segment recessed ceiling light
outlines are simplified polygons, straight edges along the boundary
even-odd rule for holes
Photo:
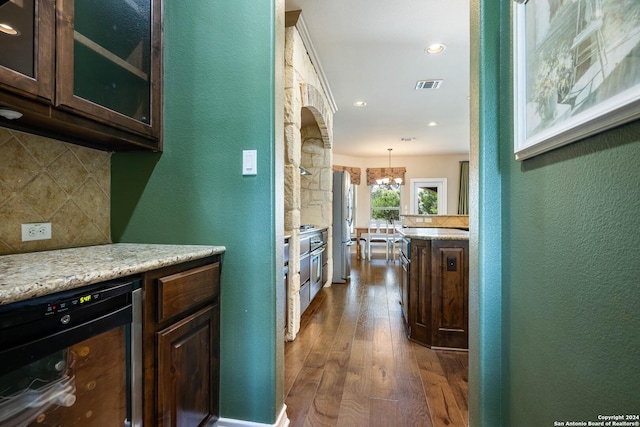
[[[357,101],[352,104],[356,107],[364,107],[368,104],[366,102],[362,101]]]
[[[429,54],[438,54],[443,52],[446,48],[447,47],[443,44],[439,43],[436,43],[429,46],[425,49],[425,52]]]
[[[434,121],[430,122],[426,125],[429,127],[434,127],[438,125],[438,123],[436,122],[432,122]]]
[[[20,32],[12,26],[5,23],[0,23],[0,32],[1,32],[8,35],[16,36],[20,34]]]

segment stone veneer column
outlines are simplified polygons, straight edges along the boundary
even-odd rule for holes
[[[284,128],[285,137],[284,182],[285,193],[284,224],[285,234],[290,235],[289,246],[289,268],[287,302],[288,309],[285,340],[293,340],[297,334],[300,326],[300,300],[299,296],[300,284],[300,254],[299,238],[300,216],[300,158],[301,142],[300,133],[301,119],[300,115],[301,105],[301,97],[299,89],[299,84],[294,67],[294,27],[285,28],[285,41]]]
[[[328,227],[332,221],[331,213],[332,193],[332,143],[332,112],[325,100],[323,93],[315,87],[320,87],[317,76],[295,27],[286,27],[285,32],[284,132],[285,136],[284,182],[285,194],[284,234],[290,235],[289,256],[289,269],[288,316],[285,339],[294,340],[300,328],[300,287],[299,228],[302,223]],[[308,108],[316,121],[316,126],[304,126],[315,130],[304,130],[305,133],[313,132],[315,142],[308,144],[304,144],[301,135],[302,119],[301,114],[303,108]],[[311,177],[313,190],[308,195],[301,185],[301,181]],[[310,177],[300,176],[300,166],[307,168],[314,174]],[[330,236],[326,255],[331,256],[331,238]],[[329,282],[332,275],[332,261],[329,257]],[[304,145],[309,145],[305,148],[306,154],[302,153]]]

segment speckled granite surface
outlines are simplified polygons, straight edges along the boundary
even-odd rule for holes
[[[222,246],[183,245],[135,244],[121,243],[0,256],[0,305],[6,304],[116,278],[122,277],[217,254],[222,254],[226,248]]]
[[[464,230],[445,228],[401,228],[401,234],[406,237],[411,239],[432,240],[469,240],[469,232]]]

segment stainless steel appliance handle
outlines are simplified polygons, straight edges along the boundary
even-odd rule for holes
[[[131,338],[131,416],[130,425],[133,427],[142,427],[143,423],[142,410],[143,412],[142,401],[142,386],[143,382],[142,369],[142,288],[132,291],[132,311]]]
[[[311,255],[312,257],[318,255],[322,253],[327,249],[325,248],[327,247],[323,246],[322,247],[315,249],[310,253],[310,257]]]

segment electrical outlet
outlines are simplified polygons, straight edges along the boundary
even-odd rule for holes
[[[26,241],[45,240],[52,238],[51,223],[29,223],[27,224],[22,224],[22,242]]]

